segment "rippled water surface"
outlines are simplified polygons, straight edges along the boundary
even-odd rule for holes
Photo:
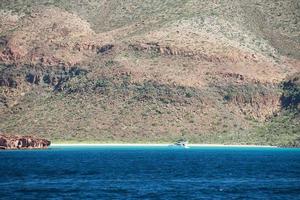
[[[184,149],[179,149],[168,147],[80,147],[75,148],[69,147],[58,147],[47,150],[13,151],[0,151],[0,199],[138,199],[300,199],[300,149],[258,148],[235,148],[207,147]]]

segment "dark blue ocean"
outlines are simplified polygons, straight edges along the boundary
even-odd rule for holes
[[[179,149],[168,147],[80,147],[75,148],[67,147],[58,147],[46,150],[10,151],[0,151],[0,199],[92,199],[273,199],[300,199],[300,149],[260,148],[239,148],[207,147],[184,149]]]

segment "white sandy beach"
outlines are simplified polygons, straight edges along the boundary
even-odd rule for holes
[[[58,147],[67,146],[76,147],[89,146],[94,147],[92,146],[107,147],[117,146],[124,147],[166,147],[172,145],[172,144],[165,143],[159,144],[154,143],[150,144],[130,143],[97,143],[93,144],[89,143],[78,143],[70,144],[58,143],[56,144],[54,143],[49,146],[51,147]],[[247,147],[247,148],[251,147],[270,148],[276,148],[276,146],[260,145],[233,145],[213,144],[190,144],[187,146],[194,147]]]

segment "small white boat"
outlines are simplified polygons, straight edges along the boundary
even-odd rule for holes
[[[180,147],[185,148],[189,148],[188,143],[188,141],[184,140],[179,140],[175,142],[172,146]]]

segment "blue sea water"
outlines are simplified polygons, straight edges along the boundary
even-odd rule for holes
[[[262,148],[197,147],[188,149],[181,149],[166,147],[78,147],[74,148],[68,147],[58,147],[45,150],[11,151],[0,151],[0,199],[108,199],[300,199],[300,149]]]

